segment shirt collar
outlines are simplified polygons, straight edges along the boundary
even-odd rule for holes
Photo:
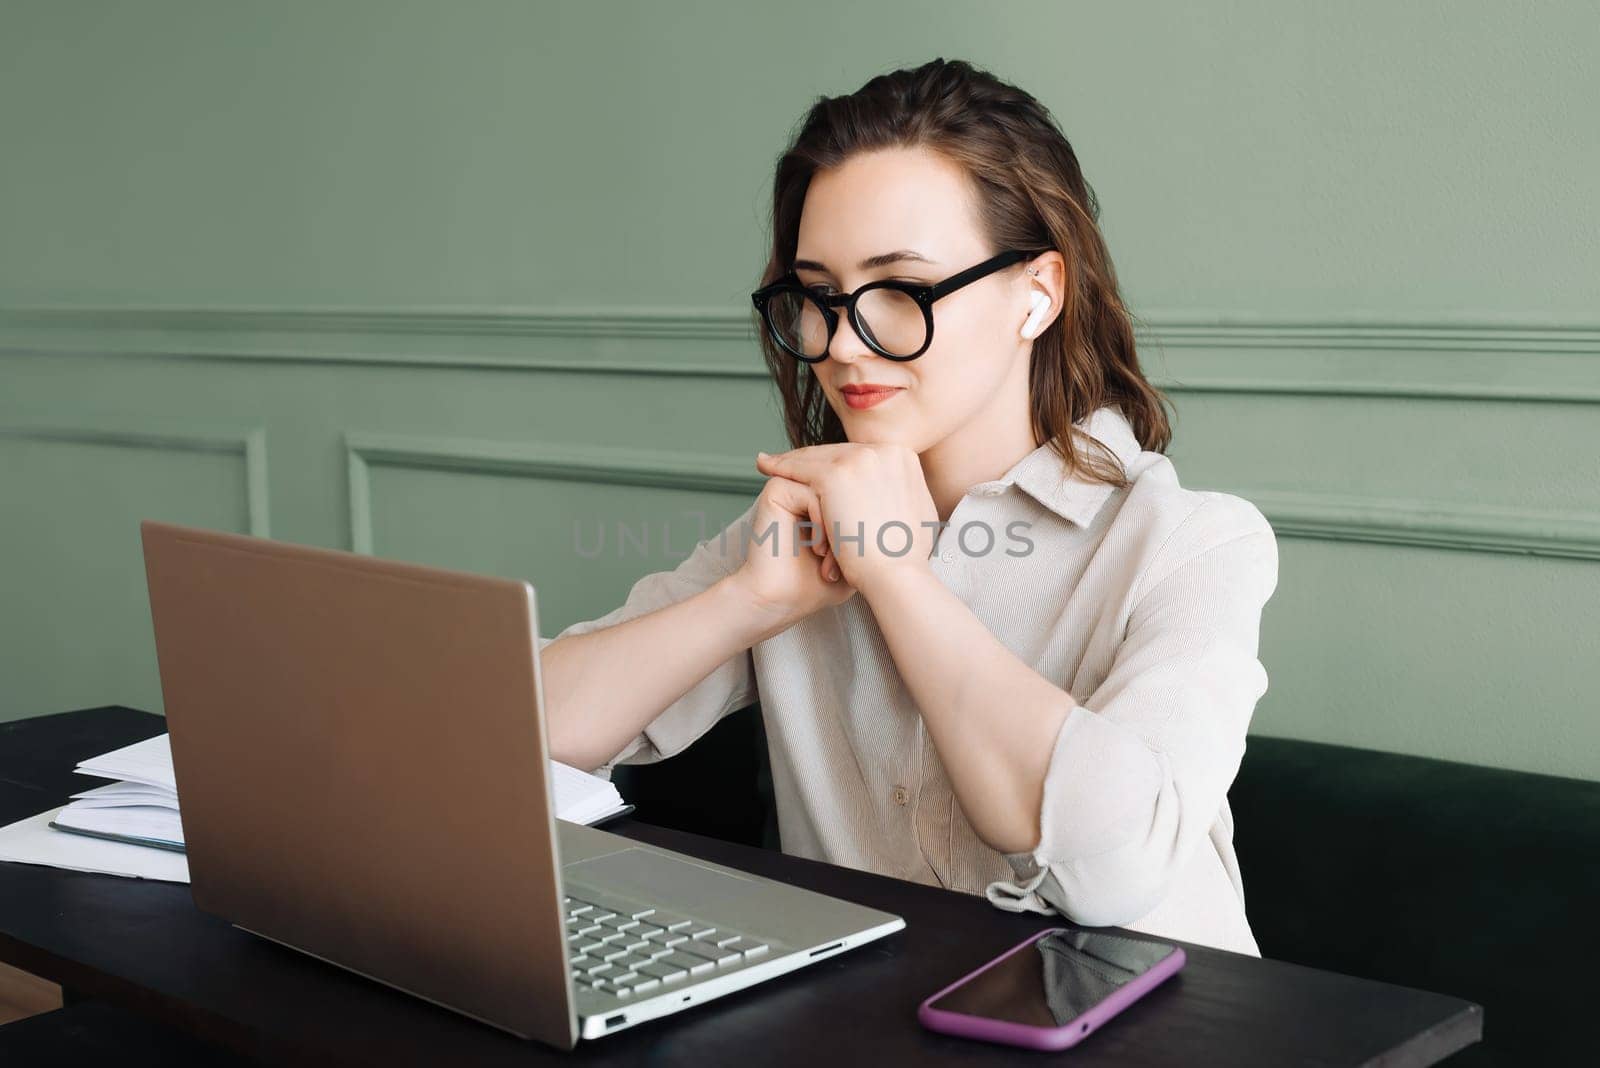
[[[1076,476],[1067,479],[1063,462],[1047,441],[1018,461],[999,479],[976,484],[967,491],[969,495],[997,495],[1014,484],[1053,512],[1080,526],[1087,526],[1116,487]],[[1106,405],[1074,424],[1092,437],[1106,445],[1126,469],[1143,449],[1126,418],[1116,406]]]

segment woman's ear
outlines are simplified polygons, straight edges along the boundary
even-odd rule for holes
[[[1042,255],[1028,265],[1023,276],[1029,291],[1029,311],[1019,331],[1023,338],[1031,340],[1043,331],[1061,305],[1061,293],[1064,281],[1064,261],[1059,252],[1053,250]]]

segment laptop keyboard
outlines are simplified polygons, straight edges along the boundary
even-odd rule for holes
[[[770,946],[731,929],[719,928],[664,909],[607,903],[590,891],[564,897],[571,972],[579,990],[589,989],[625,998],[659,991],[662,987],[700,978],[765,956]]]

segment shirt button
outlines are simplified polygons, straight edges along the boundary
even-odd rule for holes
[[[893,789],[893,796],[896,804],[904,806],[908,803],[909,793],[905,787],[896,785]]]
[[[945,564],[953,563],[955,559],[955,554],[952,550],[946,549],[941,554],[940,558]]]

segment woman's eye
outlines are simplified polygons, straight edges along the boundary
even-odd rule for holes
[[[819,297],[828,297],[838,293],[832,287],[820,283],[805,287],[808,291]],[[915,285],[926,285],[929,284],[918,279],[906,278],[894,278],[888,280]]]

